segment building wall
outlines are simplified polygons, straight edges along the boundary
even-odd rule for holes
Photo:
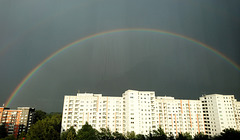
[[[216,94],[213,94],[209,95],[205,95],[201,97],[200,98],[200,99],[202,103],[204,120],[205,124],[206,134],[212,136],[217,135],[215,134],[220,134],[224,129],[228,128],[232,128],[237,129],[237,125],[235,115],[237,113],[235,109],[235,106],[236,100],[233,95],[224,95]]]
[[[22,112],[21,110],[10,110],[9,108],[1,107],[0,112],[0,122],[1,120],[0,124],[2,125],[4,124],[6,128],[9,135],[12,134],[16,137],[17,137],[19,130],[20,121]]]
[[[20,120],[19,129],[19,133],[20,135],[23,131],[27,133],[31,126],[33,122],[34,116],[35,108],[25,107],[18,107],[17,110],[21,110],[22,112]]]
[[[102,94],[84,93],[78,93],[77,96],[65,96],[64,99],[62,125],[62,132],[68,130],[72,125],[77,131],[87,122],[99,131],[102,128],[109,128],[112,132],[117,131],[124,134],[133,131],[137,134],[147,134],[161,127],[165,133],[174,135],[175,137],[179,133],[183,133],[187,132],[194,135],[200,132],[212,136],[220,133],[224,128],[230,128],[239,129],[240,119],[240,104],[235,100],[233,95],[225,95],[213,94],[200,97],[200,100],[192,100],[174,99],[174,97],[156,96],[154,91],[145,91],[127,90],[122,95],[122,97],[112,97],[102,96]]]
[[[235,116],[236,120],[237,130],[240,130],[240,102],[235,102]]]
[[[133,131],[137,134],[148,134],[150,130],[151,131],[156,128],[155,125],[155,119],[154,121],[155,113],[154,103],[155,97],[155,92],[151,91],[141,91],[129,90],[124,93],[123,92],[124,110],[124,121],[125,119],[124,125],[125,127],[123,132],[125,133]]]
[[[23,131],[27,132],[27,131],[30,127],[31,126],[27,124],[33,120],[30,119],[30,114],[36,110],[33,108],[25,107],[21,107],[16,110],[12,110],[9,108],[4,107],[0,107],[0,125],[2,125],[4,124],[6,128],[9,135],[12,134],[13,134],[16,138],[18,134],[19,134]],[[26,128],[28,129],[25,129]]]
[[[172,134],[175,136],[179,133],[183,133],[187,132],[191,134],[192,135],[194,135],[201,132],[204,133],[204,124],[202,112],[201,102],[197,100],[183,100],[175,99],[172,97],[157,97],[156,101],[158,105],[157,106],[157,113],[156,119],[158,124],[157,127],[162,127],[167,134]]]
[[[64,131],[68,129],[72,126],[77,130],[81,129],[83,125],[87,122],[95,128],[99,130],[101,128],[108,128],[112,131],[117,131],[122,132],[123,130],[123,121],[122,117],[123,113],[122,98],[120,97],[104,97],[103,98],[101,94],[83,93],[78,93],[77,96],[65,96],[64,101],[63,111],[62,122],[62,127],[61,131]]]

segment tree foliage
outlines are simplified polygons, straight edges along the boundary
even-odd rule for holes
[[[89,125],[86,121],[86,124],[82,126],[82,128],[78,130],[77,134],[77,138],[81,140],[96,140],[98,139],[97,134],[98,136],[98,131],[91,127],[93,126]]]
[[[146,140],[145,136],[142,134],[137,134],[136,136],[136,140]]]
[[[114,132],[112,134],[115,140],[125,140],[125,138],[123,134],[118,132],[118,131]]]
[[[34,114],[33,124],[35,124],[37,121],[45,119],[47,117],[47,113],[41,110],[36,110]]]
[[[26,137],[26,133],[24,131],[22,132],[21,133],[18,137],[18,139],[25,139]]]
[[[176,140],[192,140],[192,136],[188,133],[179,133],[177,137],[176,136]]]
[[[7,133],[7,129],[6,131],[5,125],[0,125],[0,138],[5,138],[8,134]]]
[[[179,133],[176,137],[175,139],[173,135],[171,135],[167,136],[161,128],[157,129],[158,130],[153,130],[153,133],[149,133],[149,135],[138,134],[136,135],[134,131],[130,132],[127,132],[126,136],[116,131],[117,132],[112,132],[107,128],[101,128],[99,133],[96,129],[95,129],[91,127],[92,126],[87,123],[78,131],[77,135],[75,132],[76,132],[74,128],[70,127],[66,132],[62,133],[61,138],[63,140],[75,140],[76,137],[76,140],[193,140],[192,136],[188,133]],[[225,129],[220,135],[213,137],[212,138],[207,136],[202,133],[197,134],[194,136],[194,140],[223,140],[228,139],[230,140],[239,139],[240,135],[240,131],[239,131],[232,129]],[[78,135],[77,136],[77,137],[74,136]]]
[[[235,130],[231,128],[229,129],[224,129],[222,133],[221,131],[221,134],[212,138],[215,140],[239,140],[240,138],[240,131],[239,130]]]
[[[37,121],[34,125],[32,125],[30,130],[27,135],[27,139],[42,140],[48,140],[53,139],[57,140],[60,139],[61,121],[61,116],[60,114],[56,114],[56,115],[49,116],[42,120]]]
[[[135,140],[136,139],[136,135],[134,131],[130,131],[132,132],[127,132],[127,139],[130,140]]]
[[[77,138],[76,131],[72,125],[67,131],[62,133],[61,136],[61,140],[76,140]]]
[[[102,128],[101,128],[99,133],[98,131],[98,138],[101,140],[110,140],[114,139],[113,135],[109,128]]]
[[[10,135],[6,137],[0,140],[16,140],[15,136],[14,135]]]
[[[211,139],[207,136],[209,135],[205,135],[202,133],[198,133],[198,134],[194,136],[194,140],[208,140]]]
[[[163,129],[161,128],[156,129],[158,130],[153,130],[153,140],[167,140],[167,135],[165,134]]]

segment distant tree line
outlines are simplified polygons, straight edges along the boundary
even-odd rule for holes
[[[61,113],[52,113],[48,114],[44,112],[39,110],[40,111],[36,111],[34,123],[31,127],[27,134],[23,132],[18,136],[17,140],[23,139],[28,140],[240,140],[240,131],[232,129],[226,129],[219,135],[213,137],[209,137],[201,133],[198,134],[193,137],[188,133],[179,133],[176,138],[173,135],[167,136],[163,130],[163,129],[159,128],[153,131],[147,135],[139,134],[135,134],[135,132],[127,132],[126,136],[121,133],[117,132],[112,132],[107,128],[101,128],[99,132],[86,122],[86,124],[82,126],[82,128],[77,131],[72,126],[65,132],[61,133]],[[4,125],[0,125],[0,140],[16,140],[13,135],[8,136]]]
[[[161,127],[156,130],[153,130],[152,132],[147,135],[139,134],[136,135],[135,132],[127,132],[126,136],[121,133],[117,132],[112,132],[107,128],[101,128],[99,132],[86,122],[86,123],[81,129],[76,132],[77,131],[73,128],[75,127],[70,127],[67,131],[62,133],[60,138],[62,139],[60,140],[240,140],[240,131],[239,131],[232,129],[226,129],[219,135],[212,137],[210,137],[201,133],[198,134],[193,137],[188,133],[179,133],[176,138],[173,135],[167,136]]]

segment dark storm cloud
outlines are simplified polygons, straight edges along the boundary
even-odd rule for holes
[[[66,45],[80,38],[103,31],[122,28],[152,28],[164,30],[188,36],[207,44],[218,50],[239,64],[240,60],[239,55],[240,51],[239,46],[240,16],[239,1],[165,1],[59,1],[0,1],[0,65],[1,103],[5,102],[15,88],[28,73],[49,55]],[[67,94],[75,94],[78,89],[83,92],[103,93],[104,95],[119,96],[127,89],[148,90],[155,90],[157,95],[167,95],[179,98],[187,98],[196,99],[202,94],[213,93],[234,94],[239,100],[240,84],[240,72],[235,69],[228,63],[211,52],[188,41],[175,37],[143,32],[132,32],[130,33],[116,33],[89,40],[60,54],[40,69],[26,84],[12,102],[11,107],[22,106],[33,106],[48,111],[61,111],[62,107],[63,96]]]

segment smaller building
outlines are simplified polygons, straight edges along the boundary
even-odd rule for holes
[[[235,102],[235,117],[237,126],[237,130],[240,130],[240,102]]]
[[[6,129],[7,129],[8,135],[13,135],[16,137],[23,132],[27,132],[30,128],[32,124],[33,120],[33,115],[35,111],[35,108],[25,107],[19,107],[16,109],[12,109],[5,107],[0,107],[0,125],[5,125]]]
[[[205,131],[207,135],[212,136],[219,134],[225,129],[228,128],[232,128],[238,130],[239,130],[239,104],[235,98],[234,95],[227,95],[215,94],[212,94],[208,95],[202,95],[204,96],[200,97],[200,100],[202,104],[204,121],[205,127]]]

